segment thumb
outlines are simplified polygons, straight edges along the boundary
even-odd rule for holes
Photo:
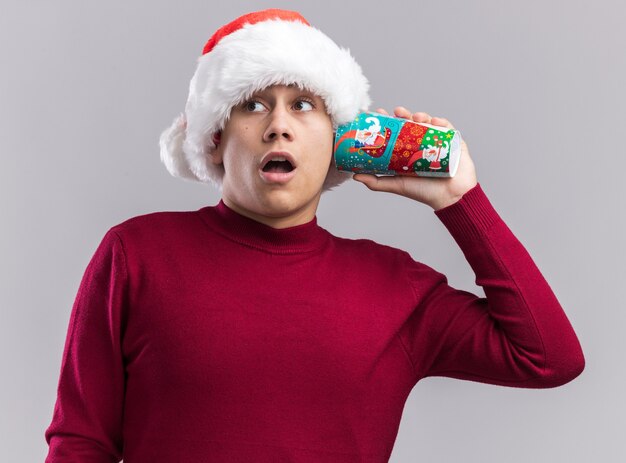
[[[382,191],[400,194],[401,190],[398,179],[393,176],[378,176],[371,174],[366,174],[361,173],[357,174],[354,174],[352,178],[364,184],[371,190],[376,191]]]

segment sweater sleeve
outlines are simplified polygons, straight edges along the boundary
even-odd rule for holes
[[[440,376],[512,387],[547,388],[560,386],[576,378],[584,369],[585,361],[578,339],[555,295],[527,251],[496,212],[483,191],[481,185],[477,184],[455,203],[434,212],[450,232],[476,275],[476,284],[483,287],[486,297],[480,297],[470,292],[453,288],[449,285],[445,276],[428,266],[409,258],[409,275],[417,300],[415,309],[402,328],[400,335],[415,369],[416,380],[430,376]]]
[[[90,261],[84,273],[72,308],[62,361],[52,422],[44,433],[49,447],[46,463],[93,462],[119,462],[123,456],[122,423],[125,382],[125,373],[121,349],[122,326],[125,314],[125,301],[127,274],[125,257],[121,241],[116,232],[108,230]]]

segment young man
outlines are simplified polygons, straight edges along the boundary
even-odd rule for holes
[[[190,87],[187,108],[161,137],[161,158],[173,176],[214,183],[223,191],[219,204],[194,211],[152,213],[128,219],[108,230],[84,273],[70,320],[53,419],[44,436],[51,447],[46,461],[203,462],[386,462],[391,454],[406,399],[417,381],[434,375],[512,387],[545,388],[560,386],[579,376],[584,367],[584,357],[577,338],[562,308],[532,259],[493,208],[480,187],[466,145],[454,179],[353,177],[374,190],[401,194],[432,207],[462,249],[487,297],[450,287],[445,276],[400,250],[371,241],[338,238],[318,225],[315,214],[321,194],[351,177],[336,170],[332,158],[333,129],[369,105],[367,82],[353,58],[295,12],[267,10],[241,17],[218,30],[206,45]],[[395,116],[452,127],[448,121],[396,107]]]

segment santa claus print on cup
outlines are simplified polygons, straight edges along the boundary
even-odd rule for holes
[[[461,152],[461,136],[460,131],[423,123],[416,123],[406,119],[389,116],[375,112],[361,112],[352,122],[338,126],[335,137],[334,154],[337,169],[349,173],[361,173],[454,178],[459,163]]]

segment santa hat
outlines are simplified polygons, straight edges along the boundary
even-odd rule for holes
[[[341,48],[321,31],[313,27],[297,12],[277,9],[269,9],[244,15],[218,29],[204,46],[203,53],[197,60],[197,68],[190,82],[189,93],[184,113],[179,114],[160,137],[160,158],[172,176],[213,184],[220,190],[225,167],[211,163],[210,157],[216,146],[212,136],[223,129],[233,107],[245,101],[258,91],[275,84],[296,84],[313,92],[323,99],[334,128],[353,119],[361,111],[366,111],[371,102],[368,94],[369,84],[360,67],[347,49]],[[324,183],[323,190],[329,190],[351,177],[332,166]]]

